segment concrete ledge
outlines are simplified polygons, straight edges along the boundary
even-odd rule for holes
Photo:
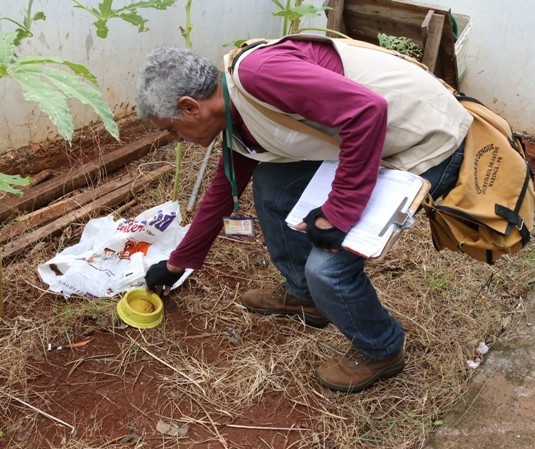
[[[514,330],[507,331],[502,340],[491,349],[473,379],[466,397],[444,418],[444,424],[432,435],[424,449],[534,449],[535,443],[535,292],[532,292],[524,303],[524,313],[514,326]]]

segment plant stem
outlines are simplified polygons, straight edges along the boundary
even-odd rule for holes
[[[180,173],[182,153],[181,143],[177,142],[175,149],[175,159],[176,167],[173,186],[172,199],[173,202],[178,200],[178,192],[180,181]],[[183,36],[187,48],[191,48],[192,44],[191,43],[190,33],[192,28],[191,25],[191,8],[192,0],[187,0],[185,7],[185,11],[186,21],[185,28],[180,27],[182,36]]]
[[[192,46],[190,33],[192,28],[191,25],[191,6],[192,0],[188,0],[185,7],[186,15],[186,22],[185,29],[181,29],[181,33],[185,41],[186,47],[187,48],[191,48]]]
[[[172,200],[173,202],[178,200],[178,192],[180,181],[180,172],[182,152],[181,144],[179,141],[176,145],[175,149],[176,155],[176,167],[174,181],[172,196]]]
[[[290,34],[294,34],[298,32],[300,26],[301,20],[301,18],[291,21]],[[294,8],[296,8],[302,5],[303,1],[304,0],[295,0],[294,4]]]
[[[27,11],[25,16],[24,21],[25,28],[29,31],[32,21],[32,16],[31,12],[33,4],[33,0],[29,0]]]
[[[283,35],[287,35],[288,33],[288,25],[289,21],[288,18],[284,17],[283,26]],[[288,10],[291,8],[291,0],[287,0],[285,9]]]

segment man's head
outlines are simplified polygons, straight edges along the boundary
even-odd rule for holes
[[[219,71],[210,61],[187,49],[160,47],[149,54],[146,62],[140,73],[138,84],[137,98],[138,114],[142,119],[148,119],[160,128],[169,130],[177,140],[187,140],[207,146],[219,132],[220,123],[215,124],[215,112],[219,103],[213,101],[219,85]]]

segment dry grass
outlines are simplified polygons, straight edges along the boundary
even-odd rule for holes
[[[202,430],[205,444],[194,446],[187,435],[172,441],[156,438],[146,430],[135,445],[105,434],[104,417],[95,415],[85,426],[83,437],[66,435],[59,443],[42,440],[39,447],[64,449],[141,447],[146,448],[192,447],[350,448],[421,449],[436,423],[462,396],[473,371],[466,365],[481,340],[492,346],[510,319],[513,326],[534,278],[535,250],[531,245],[518,256],[504,258],[491,267],[448,252],[438,253],[433,249],[424,215],[420,215],[414,228],[405,233],[385,260],[369,263],[367,269],[385,305],[406,329],[407,369],[400,375],[357,395],[336,394],[320,387],[313,377],[314,369],[329,356],[347,351],[349,344],[333,325],[321,330],[306,327],[299,321],[249,314],[239,303],[239,294],[250,287],[272,286],[282,280],[269,262],[260,234],[256,240],[217,239],[204,269],[193,273],[187,286],[168,300],[187,314],[189,322],[178,325],[168,320],[150,332],[119,331],[111,326],[110,334],[120,345],[119,355],[109,356],[99,376],[122,378],[133,391],[147,366],[165,367],[166,374],[153,379],[160,399],[158,416],[139,415],[152,429],[160,418],[179,419],[181,424]],[[40,375],[39,368],[47,364],[46,342],[59,339],[70,341],[82,332],[84,316],[107,318],[113,327],[115,301],[72,299],[69,303],[47,292],[36,274],[36,267],[70,242],[53,242],[38,252],[5,267],[6,314],[0,329],[0,402],[8,404],[0,410],[0,446],[9,440],[11,447],[24,447],[24,442],[8,439],[10,434],[21,432],[42,434],[42,416],[8,400],[7,393],[48,411],[54,393],[34,388]],[[203,155],[202,148],[184,148],[181,206],[183,212]],[[142,210],[169,199],[171,179],[161,179],[161,184],[138,198],[137,206],[122,214],[134,216]],[[262,408],[273,397],[281,399],[285,408],[274,406],[266,421],[251,423],[240,418]],[[157,151],[135,169],[150,170],[158,160],[174,158],[171,147]],[[229,430],[258,435],[256,446],[229,439]],[[83,357],[68,363],[72,378],[89,363]],[[249,190],[241,204],[245,213],[255,214]],[[214,157],[208,169],[214,169]]]

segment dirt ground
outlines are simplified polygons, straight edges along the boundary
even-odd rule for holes
[[[405,269],[422,263],[422,255],[395,252],[399,261],[381,269],[387,280],[379,284],[387,305],[392,307],[409,330],[407,347],[409,362],[404,374],[380,384],[369,393],[351,398],[322,390],[314,379],[313,370],[325,355],[333,352],[332,342],[343,348],[343,341],[331,325],[322,330],[307,327],[297,320],[250,315],[239,303],[237,296],[249,286],[272,285],[279,280],[271,266],[260,234],[251,242],[218,240],[205,269],[196,273],[165,301],[164,320],[158,328],[143,331],[125,326],[115,318],[115,301],[105,301],[96,309],[89,307],[84,299],[65,300],[47,292],[34,273],[36,264],[52,256],[58,244],[51,241],[40,255],[30,253],[6,268],[6,273],[31,299],[24,298],[14,284],[6,287],[6,321],[10,328],[21,327],[19,338],[23,342],[24,332],[37,335],[26,348],[28,366],[20,370],[20,379],[10,379],[9,394],[0,400],[10,421],[0,426],[0,449],[95,448],[305,448],[396,447],[380,440],[370,429],[389,416],[385,426],[414,427],[414,437],[400,437],[399,448],[418,448],[437,417],[452,404],[440,398],[445,389],[462,388],[447,384],[436,394],[427,385],[435,382],[444,364],[460,342],[475,344],[474,337],[458,333],[434,338],[442,332],[438,329],[422,330],[423,324],[414,324],[413,313],[397,302],[396,296],[404,297],[400,287],[394,287],[400,279],[417,282],[406,277]],[[467,313],[456,303],[452,318],[459,323],[469,314],[471,326],[481,326],[480,334],[495,337],[502,324],[492,327],[474,320],[482,310],[492,309],[490,284],[505,273],[498,268],[476,287],[478,298]],[[351,429],[353,417],[337,407],[343,402],[344,406],[362,408],[364,417],[353,422],[359,437],[343,444],[328,434],[334,431],[318,416],[327,414],[332,421]],[[35,317],[56,317],[64,323],[66,310],[76,315],[70,328],[29,329],[27,321]],[[448,263],[462,284],[463,276],[478,276],[471,265],[456,267],[458,260],[453,255]],[[513,308],[520,294],[510,287],[508,293],[500,289],[505,310]],[[424,358],[431,349],[424,340],[433,345],[444,344],[444,349],[431,362]],[[246,360],[249,354],[258,354],[257,369],[253,374]],[[66,345],[73,342],[88,342],[78,348],[49,349],[48,345]],[[450,377],[469,378],[464,367]],[[296,363],[290,370],[280,369],[290,359]],[[535,141],[529,141],[530,153],[535,161]],[[452,296],[459,285],[453,284],[445,288]],[[43,414],[22,403],[13,396],[37,407]],[[421,251],[433,252],[428,242]],[[444,303],[436,303],[437,310],[443,310]],[[428,315],[430,323],[437,311]],[[407,389],[415,396],[405,397]],[[421,233],[412,237],[421,240]],[[429,307],[418,304],[409,307]],[[297,338],[307,342],[297,344]],[[427,405],[434,398],[434,406]]]

